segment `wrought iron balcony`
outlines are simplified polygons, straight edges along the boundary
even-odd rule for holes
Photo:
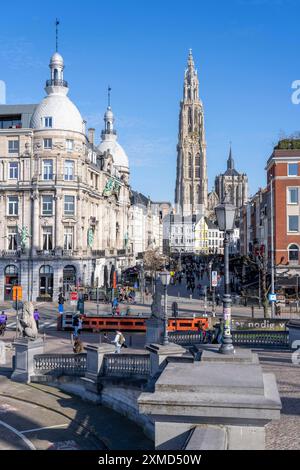
[[[21,251],[19,250],[2,250],[2,257],[7,257],[5,258],[10,257],[8,258],[19,257],[21,253]]]
[[[50,79],[46,81],[46,86],[59,86],[68,87],[68,82],[64,80],[58,79]]]

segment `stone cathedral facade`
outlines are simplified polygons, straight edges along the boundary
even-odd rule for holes
[[[184,80],[183,99],[180,104],[179,129],[177,152],[177,170],[175,194],[175,203],[176,213],[185,216],[189,216],[193,214],[205,214],[207,206],[207,175],[206,152],[206,146],[204,124],[204,114],[203,105],[199,97],[199,82],[191,50],[188,57],[188,64],[185,74]]]

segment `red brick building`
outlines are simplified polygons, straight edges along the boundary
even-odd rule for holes
[[[300,239],[300,140],[283,140],[278,143],[267,163],[267,188],[269,206],[270,202],[271,179],[272,179],[273,195],[274,244],[274,259],[277,266],[276,270],[278,274],[288,272],[288,275],[294,275],[300,271],[299,259]],[[268,210],[268,242],[269,260],[270,258],[271,240],[270,231],[270,218],[271,210]]]

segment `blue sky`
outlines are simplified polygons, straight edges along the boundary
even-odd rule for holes
[[[0,79],[5,80],[7,87],[7,103],[23,103],[38,102],[44,96],[43,85],[49,74],[48,63],[55,46],[55,16],[60,19],[59,51],[64,57],[66,66],[65,77],[70,83],[70,98],[76,103],[89,126],[96,127],[98,140],[103,126],[103,116],[107,103],[107,85],[112,86],[112,107],[115,114],[119,140],[130,158],[132,187],[156,200],[174,200],[179,103],[181,96],[188,49],[192,48],[200,82],[200,94],[204,104],[206,129],[209,188],[213,186],[214,176],[224,170],[231,140],[237,169],[248,174],[251,194],[265,183],[265,163],[280,135],[289,134],[299,130],[300,107],[291,103],[292,81],[300,79],[299,34],[300,0],[230,0],[224,1],[128,0],[71,2],[53,0],[46,2],[14,0],[0,4]]]

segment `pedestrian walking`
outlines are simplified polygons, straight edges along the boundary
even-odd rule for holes
[[[122,333],[123,332],[121,332],[117,330],[116,333],[116,335],[112,343],[115,344],[115,353],[120,354],[123,343],[125,343],[125,339]]]
[[[7,322],[7,316],[4,311],[2,311],[0,317],[0,335],[4,336],[5,331]]]
[[[79,337],[77,336],[81,333],[82,325],[82,319],[80,315],[80,314],[77,313],[74,317],[73,320],[74,333],[73,334],[74,338]]]
[[[38,309],[39,308],[35,308],[34,310],[34,314],[33,314],[35,322],[36,322],[37,330],[39,330],[39,325],[40,315]]]
[[[64,305],[65,299],[62,293],[60,293],[58,299],[58,310],[60,314],[63,314],[64,310]]]

